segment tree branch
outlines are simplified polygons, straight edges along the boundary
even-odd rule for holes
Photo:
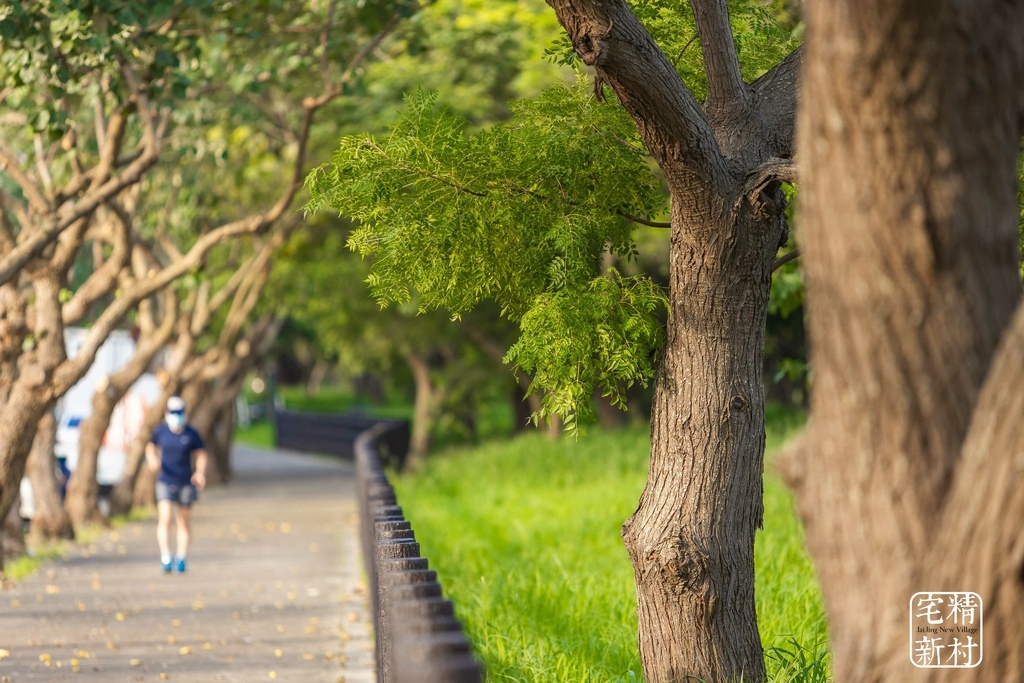
[[[754,95],[754,103],[767,129],[771,155],[779,157],[792,157],[794,153],[794,133],[797,104],[798,84],[802,61],[803,46],[799,46],[781,62],[751,84]]]
[[[119,321],[143,299],[158,291],[196,267],[213,247],[239,235],[255,233],[267,223],[264,215],[258,215],[227,224],[202,236],[182,259],[156,273],[139,280],[120,295],[99,317],[90,329],[76,357],[62,364],[54,374],[53,385],[55,392],[63,393],[82,377],[94,359],[99,348]]]
[[[726,0],[690,0],[704,59],[708,86],[708,94],[704,105],[705,111],[733,111],[745,109],[748,92],[742,77],[738,56],[731,28]]]
[[[101,149],[100,160],[90,173],[92,180],[90,190],[98,187],[109,177],[116,163],[126,131],[126,118],[121,111],[116,111],[110,116],[104,136],[104,143]]]
[[[634,216],[626,212],[620,210],[616,210],[615,213],[628,220],[646,226],[656,228],[671,228],[671,222],[657,222]]]
[[[7,147],[6,143],[0,141],[0,171],[5,171],[19,186],[33,211],[38,214],[47,214],[50,210],[50,205],[48,201],[22,169],[17,160],[15,153]]]
[[[109,210],[111,215],[113,252],[102,264],[96,268],[62,308],[62,315],[66,325],[72,325],[82,320],[96,301],[114,290],[119,273],[130,263],[130,242],[131,218],[111,203]]]
[[[584,63],[595,68],[599,79],[610,86],[623,106],[633,119],[644,142],[664,172],[670,187],[688,186],[695,175],[719,187],[727,187],[729,173],[704,113],[671,64],[623,0],[548,0],[569,37],[576,52]]]
[[[772,271],[778,270],[779,268],[802,255],[800,248],[797,248],[778,258],[773,262]]]
[[[143,116],[148,123],[144,128],[142,154],[123,171],[97,187],[91,188],[80,201],[63,207],[59,212],[50,215],[39,228],[26,234],[27,226],[23,226],[23,234],[29,235],[0,260],[0,285],[9,281],[30,261],[37,256],[67,228],[81,218],[88,215],[108,199],[127,187],[140,181],[144,175],[158,160],[160,149],[158,130],[149,116]],[[84,179],[92,174],[78,176]],[[140,114],[145,107],[140,106]]]
[[[330,0],[327,11],[326,23],[323,31],[321,35],[321,74],[325,88],[330,89],[329,66],[329,39],[334,17],[336,4],[336,0]]]
[[[756,202],[759,195],[770,183],[784,183],[795,184],[797,180],[798,167],[791,159],[774,157],[754,169],[747,175],[742,194],[752,203]]]
[[[52,176],[50,174],[47,162],[45,149],[44,149],[41,135],[37,133],[33,136],[33,141],[35,156],[36,168],[44,187],[48,194],[52,194],[53,186]]]
[[[8,214],[6,202],[6,192],[0,191],[0,255],[4,255],[16,246],[16,234],[14,226]]]

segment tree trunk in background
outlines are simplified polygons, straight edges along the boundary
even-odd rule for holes
[[[108,425],[118,402],[124,393],[119,391],[108,382],[107,386],[95,392],[92,402],[92,413],[79,425],[79,458],[74,474],[68,483],[65,501],[65,506],[76,529],[80,530],[92,524],[102,523],[103,519],[98,508],[98,494],[97,471],[99,454]]]
[[[431,433],[435,418],[435,392],[431,378],[429,366],[425,359],[414,353],[408,353],[405,358],[414,377],[415,387],[414,413],[407,464],[412,467],[416,467],[422,464],[426,459],[430,446]]]
[[[20,514],[20,496],[16,496],[11,508],[0,524],[0,575],[2,575],[6,560],[16,558],[25,554],[26,550],[22,520]]]
[[[607,397],[601,395],[600,392],[594,392],[593,399],[596,409],[598,423],[603,429],[610,430],[619,429],[626,425],[628,417],[625,412],[611,403]]]
[[[539,401],[535,398],[531,401],[528,397],[524,395],[524,390],[518,382],[510,387],[510,400],[513,417],[513,434],[518,434],[527,430],[531,423],[531,417],[535,411],[534,404],[536,404],[536,409],[539,409]]]
[[[812,381],[810,425],[780,466],[795,491],[822,586],[830,622],[835,680],[864,683],[966,680],[1005,683],[1024,682],[1024,554],[1020,531],[1024,513],[1024,391],[1024,311],[1020,310],[1017,177],[1024,93],[1024,6],[997,1],[916,3],[899,0],[818,0],[808,4],[808,42],[800,125],[804,178],[800,209]],[[984,661],[976,670],[918,669],[910,662],[907,605],[914,592],[977,591],[984,602]]]
[[[170,396],[174,395],[172,390],[165,389],[157,404],[150,408],[138,435],[130,446],[126,459],[125,475],[111,490],[111,516],[127,515],[135,505],[150,507],[155,504],[155,474],[150,473],[144,457],[144,449],[157,425],[164,419],[163,407]]]
[[[34,512],[30,527],[29,540],[33,545],[59,539],[74,539],[74,532],[70,517],[63,506],[60,483],[57,478],[54,450],[56,439],[56,420],[52,412],[47,411],[39,422],[25,470],[32,486]]]
[[[0,482],[4,482],[0,489],[0,515],[6,515],[18,494],[21,480],[24,475],[37,426],[47,412],[49,406],[44,402],[39,401],[35,394],[34,387],[28,386],[26,382],[22,381],[16,383],[7,404],[0,411]]]
[[[207,484],[227,483],[231,477],[230,447],[234,424],[234,404],[248,374],[273,346],[282,325],[282,320],[272,316],[265,316],[251,324],[244,338],[237,343],[231,352],[221,350],[228,360],[220,367],[215,381],[207,381],[201,374],[183,389],[183,394],[194,398],[191,422],[203,437],[210,460],[207,475]]]
[[[132,508],[153,508],[156,502],[155,497],[155,486],[159,472],[150,469],[144,459],[136,477],[132,493]]]
[[[229,453],[221,450],[222,442],[217,439],[218,421],[221,417],[222,404],[221,389],[207,389],[203,395],[203,400],[197,404],[190,420],[191,425],[201,434],[209,460],[207,472],[207,485],[217,485],[226,483],[230,480],[231,473]]]
[[[227,402],[222,406],[220,414],[214,424],[213,435],[213,440],[216,444],[218,452],[222,454],[226,469],[230,476],[232,472],[231,461],[231,449],[236,421],[234,401],[232,400]]]
[[[550,415],[540,426],[548,438],[552,440],[556,440],[564,436],[564,424],[562,418],[557,415]]]

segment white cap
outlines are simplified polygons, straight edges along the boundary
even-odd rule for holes
[[[169,413],[184,413],[185,409],[185,401],[179,396],[173,396],[168,399],[166,406],[166,411]]]

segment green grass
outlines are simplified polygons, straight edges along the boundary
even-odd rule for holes
[[[98,524],[76,533],[75,541],[57,541],[44,543],[43,545],[30,548],[29,553],[6,561],[2,573],[4,581],[13,583],[35,574],[46,562],[64,558],[72,547],[87,545],[104,535],[109,530]],[[126,515],[119,515],[110,519],[110,528],[115,529],[121,528],[129,524],[149,520],[154,516],[154,509],[135,507]]]
[[[31,554],[24,555],[5,561],[3,569],[3,580],[10,582],[16,582],[36,573],[43,564],[51,560],[63,557],[67,550],[67,542],[62,541],[53,543],[49,543],[31,550]]]
[[[396,478],[398,493],[427,556],[437,571],[488,670],[490,682],[583,683],[642,681],[637,646],[635,595],[631,565],[619,536],[620,525],[633,512],[645,481],[648,444],[647,428],[637,427],[613,433],[591,428],[589,436],[551,441],[537,434],[452,452],[431,461],[423,471]],[[788,492],[770,474],[765,481],[765,527],[756,544],[757,608],[771,681],[813,683],[828,681],[827,635],[820,593]],[[769,413],[769,449],[776,448],[801,426],[803,416],[774,408]]]
[[[271,449],[275,447],[275,435],[273,423],[268,420],[264,419],[253,422],[248,427],[238,427],[235,432],[234,437],[237,442],[247,445],[260,448]]]

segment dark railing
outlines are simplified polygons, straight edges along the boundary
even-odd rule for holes
[[[355,452],[363,550],[375,623],[378,682],[383,683],[482,683],[482,672],[459,622],[454,615],[453,604],[444,597],[435,571],[429,569],[410,524],[405,518],[382,466],[380,449],[397,425],[379,424],[361,434],[355,444]]]
[[[359,413],[329,414],[319,414],[277,409],[273,413],[275,432],[275,443],[278,448],[310,453],[318,453],[353,458],[355,442],[360,434],[376,425],[383,423],[389,427],[378,445],[379,456],[386,464],[402,469],[409,444],[409,423],[405,420],[382,420]]]

